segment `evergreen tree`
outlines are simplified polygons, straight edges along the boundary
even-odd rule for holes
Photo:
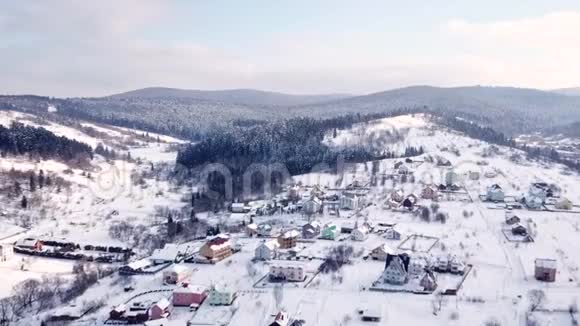
[[[21,206],[23,209],[27,209],[28,205],[28,201],[26,197],[27,196],[23,196],[21,200]]]
[[[38,185],[41,190],[43,188],[45,184],[45,180],[44,171],[42,169],[39,171],[38,180]]]
[[[36,182],[35,173],[33,172],[31,172],[29,179],[29,188],[31,192],[35,192],[36,190]]]

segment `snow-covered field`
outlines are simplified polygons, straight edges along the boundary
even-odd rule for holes
[[[371,205],[360,212],[340,211],[340,217],[324,214],[314,217],[323,224],[332,221],[340,225],[368,220],[374,224],[395,224],[402,235],[401,240],[387,240],[375,232],[364,241],[353,241],[346,235],[344,241],[318,240],[299,244],[298,256],[313,258],[306,261],[308,273],[315,272],[330,248],[343,244],[351,246],[356,254],[351,264],[345,265],[337,275],[319,273],[306,282],[285,287],[278,307],[274,286],[258,287],[253,286],[267,273],[269,262],[251,263],[255,250],[261,240],[246,237],[242,234],[232,234],[233,240],[242,246],[242,251],[214,265],[184,264],[193,271],[190,283],[208,286],[223,281],[240,291],[233,308],[215,307],[204,304],[196,314],[185,308],[176,308],[168,321],[180,326],[191,320],[194,324],[243,326],[270,324],[278,310],[283,309],[296,319],[304,319],[307,325],[365,325],[357,311],[374,308],[382,313],[381,325],[399,324],[414,325],[484,325],[493,318],[503,325],[523,325],[529,305],[527,296],[530,290],[542,289],[546,296],[545,308],[565,311],[580,295],[580,253],[577,249],[580,236],[580,213],[516,210],[523,224],[535,224],[534,241],[529,243],[510,243],[503,234],[505,210],[481,201],[479,196],[492,184],[499,183],[508,196],[517,197],[526,191],[530,183],[539,181],[557,184],[564,195],[576,204],[580,202],[580,177],[575,172],[565,176],[563,166],[513,159],[519,152],[502,147],[492,148],[487,144],[434,126],[422,114],[385,119],[338,132],[336,137],[329,136],[327,141],[335,146],[354,144],[374,133],[398,130],[404,137],[393,139],[388,148],[401,150],[408,146],[423,147],[426,153],[408,163],[416,182],[403,182],[390,179],[371,187],[367,197]],[[157,222],[151,214],[157,206],[180,207],[185,189],[176,189],[163,181],[146,180],[147,187],[135,186],[126,178],[133,172],[148,168],[147,164],[138,165],[121,161],[109,162],[95,161],[98,172],[92,180],[87,181],[75,170],[71,180],[77,180],[69,194],[53,195],[55,219],[40,220],[27,234],[58,236],[78,242],[113,242],[107,231],[110,224],[123,219],[154,226]],[[408,293],[375,292],[367,290],[384,270],[384,262],[365,259],[371,250],[385,243],[395,251],[407,237],[417,234],[436,238],[440,241],[426,254],[431,256],[454,255],[473,266],[457,296],[420,295]],[[405,194],[420,194],[424,183],[442,183],[451,169],[457,174],[464,193],[445,196],[438,204],[438,210],[448,215],[446,222],[427,222],[412,213],[388,209],[383,206],[392,189],[402,189]],[[107,305],[83,319],[100,326],[112,307],[127,302],[136,294],[153,290],[172,290],[171,286],[163,285],[161,272],[153,275],[139,275],[126,279],[117,274],[107,277],[89,289],[76,303],[104,298]],[[373,166],[369,164],[348,164],[341,175],[317,172],[294,177],[303,184],[343,188],[359,179],[366,185],[372,177]],[[13,268],[18,261],[1,268],[9,276],[0,289],[0,296],[7,295],[11,285],[28,277],[37,277],[42,261],[30,263],[28,272],[20,272]],[[558,272],[555,283],[542,283],[533,278],[535,258],[553,258],[557,260]],[[255,224],[274,219],[279,222],[276,229],[300,226],[307,221],[300,213],[253,217]],[[171,162],[174,153],[164,153],[164,146],[152,145],[143,149],[132,150],[132,156]],[[380,161],[376,177],[397,173],[393,167],[399,158]],[[541,317],[557,325],[571,324],[569,315],[543,312]],[[441,156],[451,161],[453,167],[440,167],[428,161],[429,156]],[[457,276],[439,274],[441,284],[457,283]],[[55,266],[54,273],[68,273],[70,265]],[[218,214],[199,217],[215,221],[224,217]],[[468,172],[479,172],[479,180],[470,180]],[[427,242],[415,245],[417,251],[430,247]],[[2,161],[3,170],[19,163]],[[419,199],[419,204],[430,207],[432,200]],[[489,179],[483,175],[492,169],[497,175]],[[155,294],[153,300],[168,295],[168,291]],[[123,292],[128,281],[135,290]],[[250,217],[236,216],[248,222]],[[434,309],[440,300],[441,309]],[[407,250],[412,256],[419,253]],[[13,232],[9,227],[3,233]]]

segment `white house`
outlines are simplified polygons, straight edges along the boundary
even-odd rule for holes
[[[357,241],[363,241],[367,239],[369,231],[368,227],[364,225],[361,225],[356,227],[352,230],[351,235],[352,240]]]
[[[428,265],[428,263],[427,258],[419,256],[415,256],[410,259],[408,271],[411,276],[416,277],[423,274]]]
[[[304,281],[306,276],[304,266],[300,264],[294,263],[289,263],[277,262],[270,265],[269,273],[269,277],[271,281],[281,281],[300,282]]]
[[[236,291],[233,290],[233,288],[225,283],[219,283],[211,287],[208,300],[210,305],[218,306],[219,305],[231,305],[234,300],[236,296]]]
[[[400,240],[402,236],[402,235],[395,227],[391,227],[386,230],[384,234],[384,237],[389,240]]]
[[[393,255],[395,252],[386,244],[382,244],[376,248],[371,251],[371,257],[376,260],[382,261],[386,261],[388,254]]]
[[[9,244],[0,244],[0,262],[5,262],[11,259],[14,255],[13,246]]]
[[[277,240],[271,240],[269,241],[263,241],[255,250],[255,259],[260,260],[269,260],[274,259],[276,258],[278,253],[279,243]]]
[[[322,205],[322,201],[317,197],[314,196],[304,202],[303,207],[303,212],[308,215],[311,215],[319,213],[321,209]]]
[[[272,232],[272,227],[270,224],[264,223],[262,223],[258,225],[257,230],[257,235],[263,237],[267,237],[271,236]]]
[[[192,273],[191,269],[183,265],[178,264],[174,264],[169,268],[163,271],[163,282],[167,284],[177,284],[185,280],[190,277]]]
[[[505,197],[502,187],[497,184],[493,184],[487,188],[486,199],[486,200],[496,202],[500,202],[504,201]]]
[[[387,257],[384,272],[383,270],[382,278],[383,282],[390,284],[398,285],[402,285],[407,283],[409,279],[408,267],[409,265],[409,256],[405,254],[397,255],[393,255],[389,254]]]

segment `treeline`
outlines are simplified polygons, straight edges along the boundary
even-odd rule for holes
[[[394,112],[382,114],[362,115],[349,115],[322,120],[307,118],[297,118],[263,124],[259,124],[246,128],[239,128],[233,127],[215,130],[202,141],[187,147],[179,152],[177,158],[177,163],[188,168],[202,167],[206,164],[219,163],[226,165],[233,177],[234,191],[241,189],[242,176],[249,166],[253,164],[282,164],[288,171],[291,176],[310,172],[313,168],[322,164],[332,169],[336,167],[339,157],[346,162],[353,163],[364,162],[396,157],[396,154],[386,149],[380,149],[363,144],[346,148],[336,149],[330,147],[322,141],[326,135],[337,129],[346,129],[357,123],[369,121],[391,116],[412,113],[409,111],[401,110]],[[210,175],[208,179],[211,189],[221,192],[219,185],[223,185],[224,179],[218,175]],[[420,155],[421,150],[413,148],[407,149],[406,154]],[[252,189],[259,188],[262,181],[257,173],[257,185],[252,184]],[[274,178],[277,185],[284,181],[275,174]],[[216,185],[217,189],[211,186]]]
[[[77,158],[82,155],[92,159],[93,155],[91,147],[84,143],[61,136],[57,136],[51,132],[43,128],[38,128],[24,125],[24,124],[13,122],[9,128],[0,125],[0,153],[4,158],[7,154],[16,155],[22,155],[27,154],[45,159],[58,159],[68,161]]]

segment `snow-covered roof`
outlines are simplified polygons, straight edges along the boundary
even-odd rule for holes
[[[28,247],[32,247],[36,245],[36,244],[39,240],[32,238],[23,238],[25,239],[21,239],[16,242],[16,246]]]
[[[172,265],[169,271],[170,272],[174,272],[179,274],[183,273],[187,273],[189,270],[189,268],[184,265],[179,264],[176,264]]]
[[[232,203],[232,208],[243,208],[245,207],[244,203]]]
[[[261,243],[260,246],[264,246],[271,250],[274,250],[278,248],[279,246],[279,245],[278,241],[274,240],[269,240],[271,241],[266,241]]]
[[[389,254],[395,254],[395,252],[391,247],[386,244],[383,244],[374,249],[374,251],[380,251]]]
[[[202,293],[206,291],[207,291],[207,287],[206,287],[202,285],[195,285],[184,283],[183,286],[178,288],[174,289],[173,293]]]
[[[151,265],[151,260],[147,258],[143,259],[129,263],[127,266],[133,270],[137,270],[145,268]]]
[[[213,290],[217,292],[223,293],[232,292],[233,290],[231,285],[225,282],[219,282],[213,286]]]
[[[258,225],[254,223],[250,223],[252,224],[249,224],[246,226],[248,229],[257,230],[258,226]]]
[[[153,253],[151,257],[152,261],[153,260],[174,261],[179,253],[180,253],[180,247],[182,247],[178,244],[172,243],[168,243],[161,249],[156,249]]]
[[[286,232],[285,231],[282,235],[282,238],[288,239],[289,238],[296,238],[301,234],[296,230],[291,230]]]
[[[170,305],[170,303],[168,299],[167,298],[163,298],[159,300],[155,305],[156,306],[163,310],[169,307]]]
[[[557,267],[557,261],[554,259],[536,259],[535,262],[535,266],[538,267],[552,269],[556,269]]]

